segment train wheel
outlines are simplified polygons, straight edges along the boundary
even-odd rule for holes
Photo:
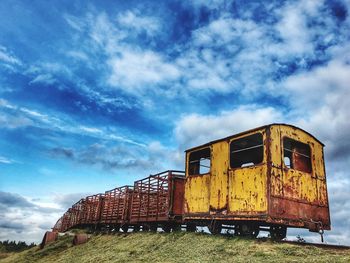
[[[134,232],[139,232],[140,231],[140,227],[141,226],[138,225],[134,226],[133,231]]]
[[[115,225],[114,228],[114,233],[118,233],[120,230],[120,225]]]
[[[186,231],[189,232],[195,232],[196,230],[196,225],[194,224],[187,224],[186,227]]]
[[[255,238],[258,236],[259,232],[259,227],[258,225],[244,224],[238,224],[240,225],[236,225],[235,230],[235,235],[237,236],[248,237]]]
[[[157,232],[158,226],[157,224],[152,224],[150,227],[150,231],[153,232]]]
[[[181,224],[174,224],[172,228],[173,230],[174,233],[176,230],[176,232],[181,231]]]
[[[142,231],[144,232],[148,232],[150,229],[150,225],[149,224],[146,224],[142,225]]]
[[[270,229],[270,233],[271,239],[279,241],[285,238],[287,233],[287,227],[283,226],[271,226]]]
[[[163,231],[167,233],[170,233],[171,231],[171,226],[168,224],[164,224],[162,227]]]
[[[129,226],[127,225],[123,225],[122,227],[122,231],[125,233],[127,233],[129,228]]]
[[[214,235],[220,234],[222,229],[222,225],[221,222],[216,221],[212,221],[208,226],[209,231]]]

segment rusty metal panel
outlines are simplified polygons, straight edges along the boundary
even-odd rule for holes
[[[229,170],[229,213],[240,213],[238,214],[246,213],[249,215],[254,214],[258,212],[263,212],[267,211],[266,182],[267,174],[266,169],[266,165],[261,165],[257,166],[249,167],[243,169]]]
[[[278,223],[283,221],[284,223],[292,226],[305,227],[312,230],[316,227],[314,222],[321,222],[316,224],[322,224],[324,229],[330,229],[330,221],[324,164],[323,145],[311,135],[300,129],[286,125],[276,125],[271,127],[271,154],[272,166],[270,179],[271,183],[270,188],[270,214],[271,218],[270,222]],[[310,148],[310,165],[301,159],[294,150],[291,154],[294,163],[290,167],[285,163],[284,156],[284,143],[286,138],[302,143]]]
[[[283,171],[283,197],[311,203],[313,202],[317,202],[317,180],[310,175],[296,170],[291,169],[287,169]]]
[[[171,219],[170,217],[172,208],[172,201],[171,197],[174,196],[172,192],[172,180],[173,176],[180,178],[184,178],[183,172],[177,171],[167,171],[162,173],[150,176],[141,180],[135,181],[134,186],[134,190],[132,194],[132,198],[130,216],[130,223],[140,222],[144,222],[167,221]]]
[[[269,132],[270,133],[269,140],[269,151],[270,160],[268,160],[268,164],[270,169],[269,180],[269,188],[271,196],[283,196],[283,176],[281,168],[282,167],[281,146],[280,125],[271,126]]]
[[[284,126],[280,126],[281,140],[281,157],[283,158],[283,138],[289,138],[299,142],[307,144],[311,149],[313,157],[311,160],[312,162],[313,169],[311,173],[304,172],[296,167],[293,169],[289,169],[282,160],[283,186],[283,196],[289,198],[293,199],[303,200],[307,202],[314,202],[318,200],[317,193],[317,180],[316,175],[317,167],[315,167],[315,154],[317,155],[313,146],[315,142],[313,140],[309,135],[297,129],[292,128]],[[298,166],[300,167],[300,163]]]
[[[57,232],[53,232],[47,231],[44,236],[42,241],[40,245],[40,247],[42,250],[45,246],[46,245],[53,242],[57,240],[58,236],[58,233]]]
[[[184,195],[185,179],[183,175],[182,173],[180,177],[172,175],[171,186],[171,198],[170,205],[171,203],[170,215],[175,216],[181,216],[182,218],[183,213]]]
[[[105,192],[104,196],[104,200],[101,215],[101,223],[110,224],[121,224],[125,223],[128,219],[128,212],[129,204],[131,200],[132,186],[123,186]]]
[[[218,142],[212,145],[211,150],[211,158],[210,181],[210,210],[211,214],[218,212],[223,212],[227,211],[228,205],[228,177],[229,155],[229,145],[227,141],[221,141],[223,142]]]
[[[328,207],[315,205],[315,204],[299,202],[294,201],[283,198],[271,198],[271,206],[272,216],[269,222],[274,223],[282,223],[290,226],[301,227],[305,227],[314,230],[315,227],[317,227],[317,223],[321,222],[322,229],[326,230],[330,230],[330,223]]]
[[[89,238],[88,234],[82,233],[78,234],[77,233],[74,237],[72,242],[74,246],[86,243],[87,242]]]
[[[282,151],[281,148],[281,142],[280,125],[272,125],[269,130],[270,136],[269,146],[270,152],[270,161],[273,167],[281,168],[282,164],[282,160],[283,158],[281,156]]]
[[[185,191],[185,204],[184,209],[186,214],[199,213],[209,213],[209,208],[210,186],[210,174],[204,174],[206,175],[189,176],[186,178]]]

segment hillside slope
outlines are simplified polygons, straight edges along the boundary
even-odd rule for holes
[[[41,250],[36,247],[20,253],[12,255],[4,259],[0,260],[0,262],[104,262],[350,262],[350,251],[344,251],[286,244],[276,243],[269,241],[265,242],[240,238],[220,236],[215,236],[198,233],[189,233],[183,232],[167,234],[163,233],[141,233],[109,235],[100,235],[92,236],[90,240],[85,244],[73,247],[71,244],[72,236],[64,236],[54,243],[47,246]]]

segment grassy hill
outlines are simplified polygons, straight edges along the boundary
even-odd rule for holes
[[[92,236],[90,240],[86,243],[78,246],[72,246],[72,236],[61,236],[58,241],[47,246],[41,250],[37,247],[25,251],[20,253],[16,253],[0,260],[0,262],[93,262],[206,262],[320,262],[350,262],[350,251],[327,249],[305,246],[300,246],[288,244],[275,243],[271,241],[261,241],[245,239],[233,237],[215,236],[199,233],[190,233],[182,232],[166,234],[164,233],[141,233],[106,235],[100,235]]]

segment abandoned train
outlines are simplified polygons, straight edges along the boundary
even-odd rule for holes
[[[174,231],[184,226],[189,231],[195,231],[197,226],[207,226],[212,234],[220,233],[224,229],[233,229],[236,235],[256,237],[260,231],[268,231],[273,239],[282,239],[286,237],[287,227],[306,228],[315,232],[330,230],[330,219],[323,149],[324,145],[312,135],[297,127],[285,124],[271,124],[204,144],[186,151],[186,171],[166,171],[134,182],[134,186],[124,186],[84,198],[73,205],[55,224],[53,231],[63,232],[76,227],[92,228],[97,230],[118,231],[122,229],[125,233],[129,230],[156,231],[160,227],[166,232]]]

